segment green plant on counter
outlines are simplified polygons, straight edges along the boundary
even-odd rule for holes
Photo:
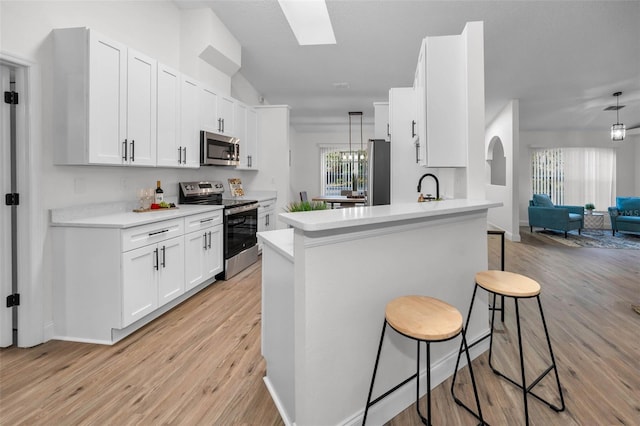
[[[585,209],[588,210],[595,210],[595,205],[591,203],[587,203],[586,205],[585,203]]]
[[[288,212],[297,212],[319,210],[326,210],[328,205],[324,202],[306,201],[302,201],[298,202],[293,202],[284,208]]]

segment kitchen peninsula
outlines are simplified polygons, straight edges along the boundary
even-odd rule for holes
[[[501,203],[458,199],[423,203],[413,203],[282,214],[278,218],[291,228],[257,234],[263,245],[262,353],[266,361],[266,384],[286,424],[357,424],[361,422],[384,316],[385,305],[395,297],[413,294],[433,296],[454,305],[466,316],[472,293],[475,273],[487,268],[487,210]],[[375,398],[415,372],[415,343],[389,331],[382,352],[374,394]],[[372,424],[383,424],[415,401],[415,382],[411,382],[372,408],[368,414]],[[432,385],[435,386],[453,374],[460,339],[455,339],[432,347]],[[474,342],[489,332],[488,310],[474,310],[467,336],[469,343]],[[473,359],[489,347],[487,340],[475,347],[471,354]]]

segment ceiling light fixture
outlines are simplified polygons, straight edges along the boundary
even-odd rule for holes
[[[611,126],[611,137],[612,141],[623,141],[625,137],[625,125],[619,122],[619,110],[625,106],[619,107],[619,97],[623,92],[617,92],[612,95],[616,97],[616,123]]]
[[[336,41],[326,4],[324,0],[278,0],[280,6],[297,40],[300,45],[313,45],[336,44]]]

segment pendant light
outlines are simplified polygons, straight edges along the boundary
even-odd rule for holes
[[[611,137],[612,141],[623,141],[625,136],[625,125],[619,122],[619,109],[623,107],[619,107],[619,97],[623,92],[617,92],[612,95],[616,97],[616,123],[611,126]]]
[[[362,112],[349,112],[349,149],[350,153],[349,160],[358,160],[358,164],[360,161],[360,156],[358,153],[354,158],[351,147],[352,141],[352,116],[360,116],[360,152],[362,152],[363,146],[363,134]],[[354,162],[351,162],[352,172],[352,191],[357,191],[357,174],[356,169],[354,166]]]

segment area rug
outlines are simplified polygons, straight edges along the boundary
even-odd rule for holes
[[[629,249],[635,249],[640,250],[640,234],[617,232],[614,237],[611,230],[599,229],[584,229],[579,236],[576,231],[569,232],[567,238],[564,237],[564,232],[545,230],[534,231],[531,235],[541,239],[548,238],[558,243],[571,247],[596,248]]]

